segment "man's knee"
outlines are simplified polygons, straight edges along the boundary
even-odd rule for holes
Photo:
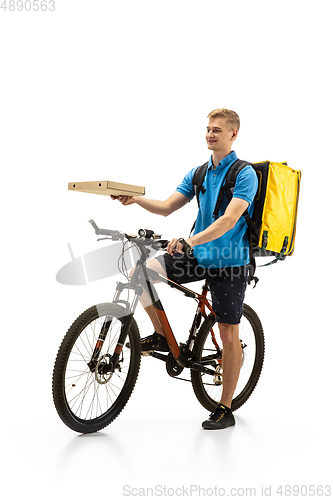
[[[149,269],[154,271],[160,274],[166,274],[165,270],[161,264],[157,259],[151,259],[146,263],[146,267]],[[136,268],[134,266],[129,273],[129,277],[132,278],[133,275]],[[150,280],[154,283],[156,283],[159,281],[157,280]]]
[[[218,323],[219,330],[220,332],[220,336],[223,344],[230,344],[235,341],[239,339],[239,325],[234,325],[223,323]]]
[[[129,271],[129,276],[131,279],[134,273],[135,268],[132,268],[130,272]]]
[[[148,269],[153,271],[159,274],[166,275],[165,270],[161,264],[157,259],[152,259],[148,261],[146,266]],[[159,281],[158,277],[155,278],[157,279],[153,279],[151,276],[150,278],[151,282],[154,283],[158,283]]]

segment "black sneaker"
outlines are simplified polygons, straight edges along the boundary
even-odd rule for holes
[[[217,429],[223,429],[235,425],[235,420],[233,415],[231,409],[219,403],[216,408],[210,415],[209,419],[203,422],[202,425],[203,428],[212,430]]]
[[[154,350],[166,352],[169,352],[169,348],[166,340],[164,336],[159,335],[157,332],[153,332],[155,333],[151,335],[141,339],[141,351],[150,351]],[[130,348],[130,343],[128,342],[124,345],[129,348]]]
[[[169,348],[166,340],[165,337],[159,334],[155,331],[153,334],[142,339],[141,340],[141,351],[147,351],[154,350],[158,351],[169,352]]]

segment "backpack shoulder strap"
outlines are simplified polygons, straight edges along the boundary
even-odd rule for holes
[[[200,192],[205,193],[206,189],[203,187],[203,183],[208,167],[209,162],[206,162],[206,163],[202,165],[196,169],[192,178],[192,183],[194,187],[194,190],[197,201],[198,207],[200,206],[199,199],[199,194]],[[196,221],[194,221],[190,234],[190,236],[195,227]]]
[[[253,244],[254,224],[252,219],[249,214],[247,208],[242,214],[246,221],[247,225],[247,230],[249,241],[249,253],[250,261],[249,266],[248,285],[254,280],[254,288],[259,280],[260,279],[255,276],[256,264],[255,258],[253,252]],[[225,181],[225,193],[230,203],[231,198],[232,198],[237,176],[247,165],[253,165],[249,162],[243,161],[238,159],[231,167],[227,173]]]
[[[194,190],[198,205],[199,207],[199,194],[200,192],[205,193],[206,189],[203,187],[203,183],[208,167],[208,162],[206,162],[206,163],[197,168],[194,173],[192,180],[192,183],[194,187]]]
[[[237,159],[231,166],[228,171],[226,175],[223,183],[220,190],[217,200],[213,215],[214,219],[218,218],[219,211],[223,196],[225,193],[230,203],[236,182],[237,175],[247,166],[252,163]]]
[[[244,161],[238,159],[232,164],[227,173],[219,194],[213,215],[216,220],[218,218],[219,210],[224,193],[230,202],[232,198],[234,189],[236,183],[237,175],[247,166],[252,164],[252,163]],[[249,252],[250,260],[248,282],[249,285],[253,279],[255,287],[259,279],[254,275],[256,266],[255,258],[253,254],[253,240],[252,236],[253,228],[253,223],[252,219],[249,215],[247,208],[242,214],[246,221],[248,227],[249,247]]]

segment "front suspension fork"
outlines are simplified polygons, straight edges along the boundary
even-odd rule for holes
[[[97,342],[95,347],[90,361],[88,364],[90,371],[94,371],[96,367],[100,354],[102,348],[110,327],[113,318],[111,317],[106,317],[104,320]]]
[[[132,325],[134,312],[138,303],[142,291],[142,287],[134,287],[135,291],[135,296],[132,305],[127,301],[120,300],[120,295],[123,290],[128,288],[133,289],[133,285],[129,284],[118,283],[115,296],[113,302],[119,306],[120,304],[124,309],[124,316],[117,318],[122,322],[121,331],[113,354],[110,362],[107,367],[104,367],[104,372],[107,368],[110,371],[116,367],[126,338]],[[88,366],[91,372],[95,371],[103,345],[110,329],[113,317],[109,316],[106,316],[103,323],[98,339]]]
[[[114,369],[117,365],[119,358],[123,348],[125,340],[127,336],[132,325],[133,319],[133,314],[129,314],[124,317],[118,319],[122,320],[122,325],[121,330],[113,355],[112,355],[110,363],[104,370],[110,371]],[[114,317],[106,317],[102,326],[101,331],[88,366],[92,373],[96,368],[104,342],[109,331],[113,318]]]

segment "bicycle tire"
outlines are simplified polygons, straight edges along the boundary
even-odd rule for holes
[[[82,313],[74,322],[66,334],[59,348],[54,367],[52,385],[54,403],[61,420],[74,431],[86,434],[96,432],[108,425],[119,415],[128,401],[135,385],[140,367],[141,355],[141,343],[138,327],[134,318],[115,369],[106,373],[101,372],[102,365],[109,361],[117,344],[121,327],[125,321],[124,317],[125,309],[117,304],[103,303],[91,307]],[[99,355],[96,367],[92,369],[88,367],[88,363],[91,359],[94,349],[99,341],[100,327],[106,319],[112,321]],[[124,345],[129,342],[130,348]]]
[[[264,332],[259,317],[251,307],[245,304],[244,305],[240,326],[240,339],[242,343],[243,359],[239,378],[232,402],[231,410],[236,410],[244,404],[253,392],[258,382],[262,369],[264,358],[265,349]],[[191,370],[191,381],[194,392],[198,400],[207,410],[212,411],[215,409],[221,398],[223,383],[223,374],[219,380],[218,374],[214,383],[214,377],[197,371]],[[217,356],[217,349],[210,339],[210,333],[216,324],[215,338],[222,352],[222,345],[214,314],[210,314],[205,320],[200,329],[195,341],[193,351],[194,351],[193,360],[198,363],[207,361],[208,351],[211,358],[216,350],[215,359]],[[211,367],[216,367],[218,363],[217,359],[211,362]]]

